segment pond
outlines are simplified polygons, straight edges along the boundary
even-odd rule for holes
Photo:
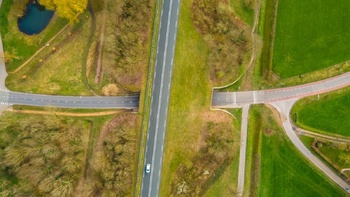
[[[44,30],[49,23],[52,18],[54,13],[53,11],[45,10],[45,8],[39,4],[34,1],[32,3],[27,4],[27,9],[25,15],[18,19],[18,24],[19,30],[28,35],[32,35],[37,34]]]

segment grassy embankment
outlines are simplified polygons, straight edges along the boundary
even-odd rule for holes
[[[292,145],[283,131],[277,123],[272,114],[271,110],[261,105],[256,106],[252,106],[250,114],[248,138],[255,138],[260,135],[260,141],[258,149],[260,154],[253,156],[254,154],[251,150],[247,152],[247,155],[250,160],[250,167],[247,169],[251,171],[251,177],[256,177],[253,181],[249,176],[246,182],[250,185],[245,192],[253,191],[250,193],[245,193],[244,196],[346,196],[344,191],[328,179],[320,172],[310,165],[308,161],[300,155],[293,145]],[[252,144],[248,142],[248,146],[254,146],[256,143]],[[251,165],[255,163],[256,165]]]
[[[260,57],[260,62],[257,67],[256,72],[260,75],[258,76],[268,80],[271,74],[272,64],[272,55],[273,55],[272,51],[275,29],[276,13],[277,15],[276,6],[277,0],[263,0],[262,3],[259,27],[259,31],[263,39],[262,51]]]
[[[181,6],[177,38],[175,60],[169,110],[165,148],[162,172],[162,178],[160,190],[160,195],[163,196],[175,195],[177,192],[192,196],[205,195],[208,189],[208,195],[212,194],[233,195],[236,189],[236,181],[237,177],[234,172],[237,170],[239,137],[239,123],[228,115],[222,112],[210,111],[211,89],[211,85],[209,80],[210,72],[210,68],[208,64],[208,60],[210,52],[210,47],[194,27],[191,16],[192,1],[182,1]],[[228,188],[225,180],[232,180]],[[215,155],[213,155],[213,151],[217,151]],[[224,188],[221,192],[217,190]]]
[[[299,75],[334,65],[350,59],[348,52],[350,43],[348,38],[350,35],[350,27],[344,19],[350,17],[349,8],[350,10],[350,4],[347,0],[342,0],[334,4],[331,0],[326,1],[320,0],[312,1],[292,0],[290,1],[279,1],[278,10],[278,17],[276,27],[276,35],[273,52],[273,70],[279,77],[284,78]]]
[[[254,8],[255,0],[230,0],[230,3],[235,13],[252,28],[254,21]]]
[[[9,55],[11,60],[6,64],[8,73],[16,69],[22,64],[33,54],[40,48],[46,44],[46,42],[69,22],[65,20],[56,16],[54,16],[49,24],[45,30],[41,33],[37,35],[27,36],[18,30],[17,22],[18,16],[23,14],[21,11],[17,10],[19,7],[24,6],[25,1],[17,1],[10,0],[6,1],[3,1],[1,6],[0,13],[0,17],[1,35],[3,43],[4,49]]]
[[[79,118],[69,118],[65,117],[16,114],[7,112],[0,117],[1,129],[0,135],[1,145],[0,153],[1,161],[1,186],[0,191],[3,196],[21,195],[79,196],[83,196],[99,194],[108,195],[117,191],[122,196],[131,196],[134,190],[137,168],[134,164],[137,160],[139,140],[140,120],[139,115],[122,113],[114,116]]]
[[[349,128],[350,124],[348,120],[350,119],[350,110],[348,106],[350,105],[350,99],[349,88],[346,88],[333,92],[322,94],[318,97],[319,96],[314,96],[305,98],[297,102],[292,109],[291,114],[295,123],[300,127],[309,130],[317,132],[331,135],[335,135],[350,136]]]
[[[4,24],[7,25],[5,29],[12,29],[7,36],[3,36],[4,40],[5,50],[10,51],[20,49],[26,50],[22,56],[22,51],[18,51],[18,57],[22,60],[18,65],[12,66],[18,61],[15,56],[12,61],[7,63],[8,70],[10,74],[7,80],[7,86],[12,90],[27,92],[51,94],[80,95],[88,95],[92,93],[89,90],[90,86],[96,94],[109,95],[124,94],[129,91],[140,91],[145,85],[148,62],[148,58],[143,58],[149,56],[150,34],[152,17],[151,16],[154,3],[146,1],[140,2],[126,0],[116,3],[111,1],[99,2],[93,2],[92,10],[94,14],[91,16],[88,10],[81,16],[79,22],[69,27],[58,36],[55,40],[24,67],[16,73],[12,73],[12,67],[16,68],[38,49],[45,44],[47,40],[42,39],[47,37],[50,38],[55,34],[49,34],[53,28],[59,28],[55,23],[55,17],[44,31],[38,35],[34,36],[27,36],[17,30],[17,16],[9,17],[8,21],[4,20]],[[101,66],[98,79],[95,83],[97,68],[98,63]],[[15,15],[15,10],[8,8],[9,16]],[[37,44],[30,50],[25,46],[35,43]],[[13,42],[10,46],[17,49],[6,48],[6,43]],[[139,10],[136,12],[129,11],[136,7]],[[108,20],[111,18],[116,18],[119,20]],[[85,80],[86,73],[88,80]]]
[[[38,93],[53,94],[85,95],[90,94],[81,81],[81,64],[82,52],[86,44],[86,38],[89,33],[89,25],[91,21],[87,12],[82,15],[79,22],[67,28],[40,53],[25,66],[17,72],[12,72],[28,59],[39,49],[45,45],[48,40],[58,33],[67,22],[55,16],[44,31],[37,35],[32,36],[28,36],[19,31],[17,27],[17,19],[15,7],[14,5],[7,10],[2,10],[8,17],[4,19],[4,29],[6,30],[2,35],[5,51],[9,52],[16,51],[17,57],[6,63],[9,74],[6,83],[7,87],[12,90],[18,91]]]

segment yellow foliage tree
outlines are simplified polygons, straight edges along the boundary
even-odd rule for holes
[[[68,19],[71,23],[77,21],[77,17],[85,10],[87,6],[88,0],[39,0],[39,3],[44,6],[45,6],[46,9],[52,10],[56,10],[57,14],[61,17]]]

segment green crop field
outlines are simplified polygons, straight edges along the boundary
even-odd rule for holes
[[[285,78],[298,75],[330,66],[350,59],[350,55],[349,51],[350,47],[350,26],[347,19],[350,19],[350,1],[344,0],[340,0],[335,3],[333,0],[316,0],[312,1],[298,0],[289,0],[287,1],[279,1],[278,8],[276,29],[273,53],[273,71],[282,78]]]
[[[349,132],[350,124],[349,120],[350,118],[350,108],[347,106],[350,106],[350,94],[348,88],[341,91],[320,96],[320,100],[318,100],[317,96],[309,98],[306,98],[300,101],[293,107],[292,112],[292,116],[297,125],[303,128],[314,131],[329,134],[336,134],[346,136],[350,136],[350,130]]]
[[[345,193],[337,186],[329,180],[314,167],[310,166],[309,162],[305,158],[304,159],[290,142],[285,134],[271,115],[264,115],[267,114],[272,114],[270,110],[262,106],[253,106],[251,109],[250,116],[254,124],[249,126],[250,129],[258,129],[262,135],[260,148],[261,152],[260,157],[256,157],[261,161],[255,163],[260,163],[259,180],[257,186],[259,196],[281,196],[285,197],[290,196],[345,196]]]

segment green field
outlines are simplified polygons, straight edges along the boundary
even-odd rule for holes
[[[350,116],[350,97],[349,88],[335,92],[322,95],[320,95],[320,101],[317,96],[306,98],[296,103],[291,112],[294,122],[296,118],[296,124],[301,127],[306,129],[322,133],[331,134],[336,134],[346,136],[350,136],[350,130],[349,132],[350,122],[349,123]]]
[[[335,3],[333,0],[316,0],[312,1],[298,0],[290,0],[286,1],[279,1],[278,8],[277,20],[273,56],[273,71],[282,78],[285,78],[324,68],[350,59],[350,55],[348,52],[350,48],[350,27],[347,19],[350,19],[350,2],[346,0],[340,0]]]
[[[241,19],[247,23],[252,27],[254,22],[254,11],[255,1],[253,0],[230,0],[230,3],[234,11]]]
[[[345,196],[345,193],[339,187],[335,185],[322,174],[309,164],[307,160],[302,156],[298,152],[288,139],[271,115],[263,115],[266,114],[272,114],[270,110],[260,105],[261,106],[252,106],[250,116],[254,124],[255,125],[249,125],[250,132],[253,129],[258,129],[262,136],[261,141],[260,168],[258,181],[257,192],[259,196],[281,196],[285,197],[289,196],[293,197],[298,196]]]

